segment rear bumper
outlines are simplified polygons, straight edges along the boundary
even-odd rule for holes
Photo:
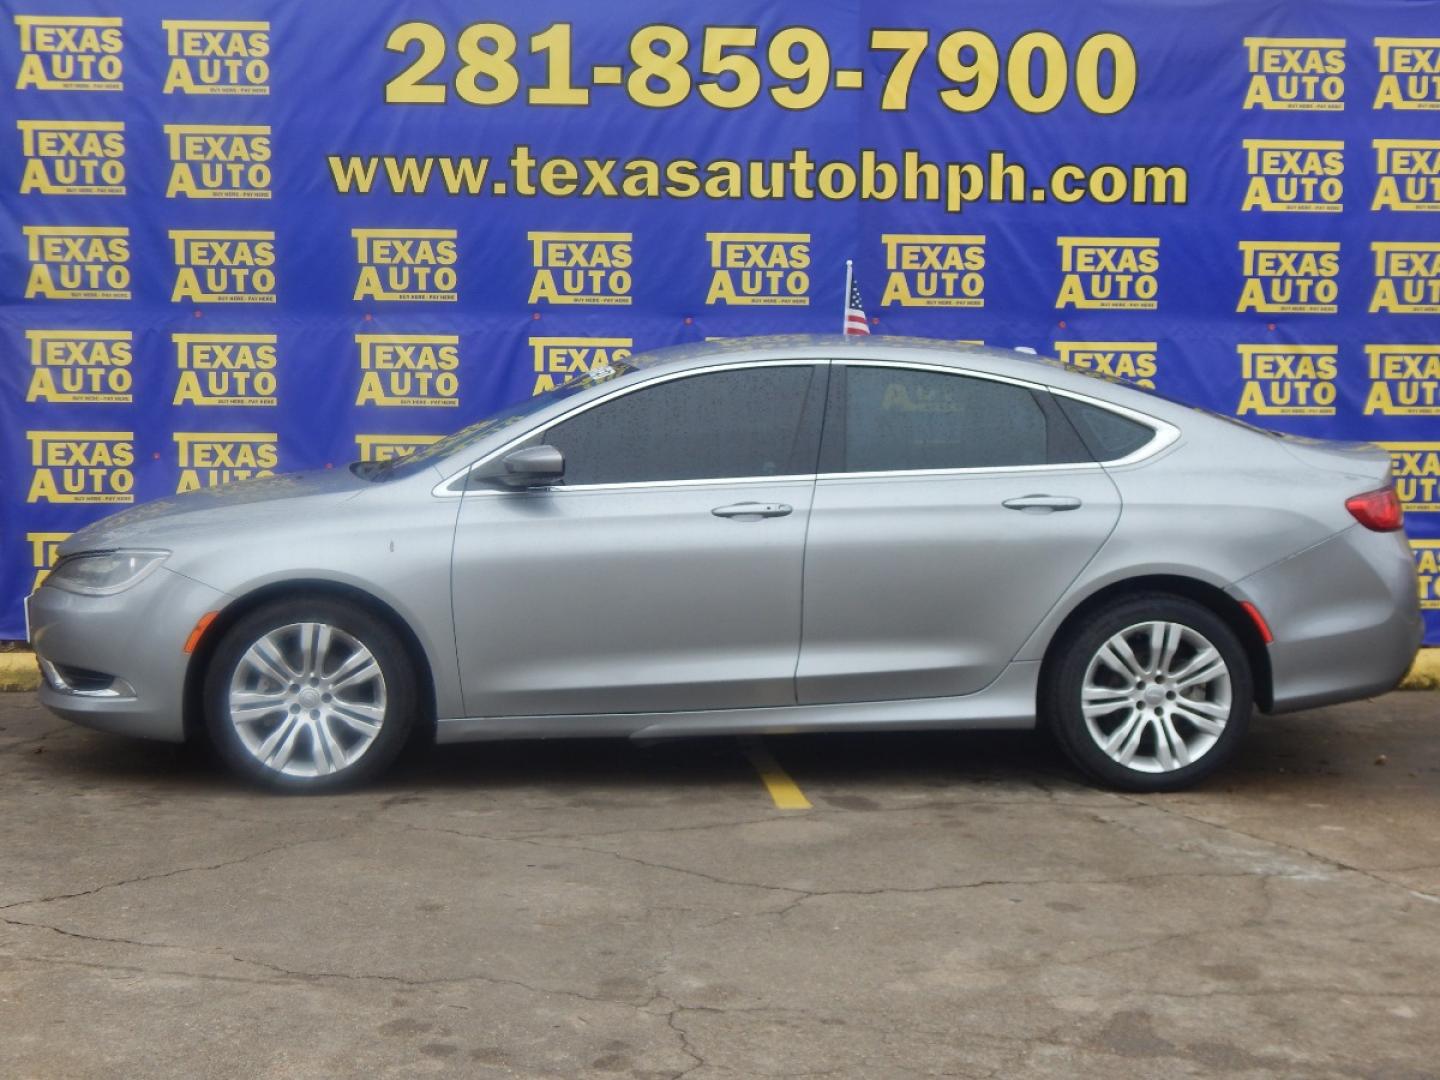
[[[171,741],[184,740],[184,685],[190,655],[182,650],[188,636],[203,613],[223,607],[228,598],[221,592],[162,568],[130,589],[109,597],[83,596],[45,585],[26,600],[29,637],[44,670],[48,664],[105,674],[117,680],[103,693],[68,690],[51,670],[38,693],[41,703],[60,717],[91,728],[127,735]]]
[[[1374,696],[1394,689],[1409,669],[1424,635],[1413,558],[1403,532],[1377,533],[1356,525],[1305,551],[1241,580],[1228,590],[1236,599],[1253,603],[1264,616],[1276,639],[1268,647],[1275,713]]]

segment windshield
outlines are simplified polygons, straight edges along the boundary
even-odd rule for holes
[[[608,365],[570,379],[556,387],[515,403],[475,423],[410,454],[376,462],[354,462],[349,467],[355,475],[374,482],[384,482],[420,472],[434,462],[466,449],[497,432],[522,421],[558,401],[599,385],[615,380],[637,369],[623,362],[612,360]]]

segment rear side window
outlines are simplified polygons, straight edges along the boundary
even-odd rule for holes
[[[1098,462],[1114,461],[1123,458],[1145,446],[1155,435],[1155,431],[1146,425],[1108,410],[1059,395],[1053,395],[1065,414],[1074,425],[1087,448]]]
[[[549,429],[541,438],[565,454],[565,485],[754,477],[814,473],[823,387],[813,396],[810,391],[817,369],[807,366],[756,367],[682,377],[628,393],[590,409]]]
[[[832,379],[831,405],[827,413],[822,469],[828,472],[857,472],[1010,467],[1090,460],[1061,416],[1051,416],[1036,395],[1026,387],[957,374],[894,367],[853,365],[843,368],[843,380]]]

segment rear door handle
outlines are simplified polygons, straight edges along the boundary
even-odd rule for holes
[[[1002,505],[1009,509],[1032,513],[1044,513],[1075,510],[1083,504],[1079,498],[1067,496],[1056,496],[1040,494],[1032,494],[1005,500]]]
[[[793,507],[787,504],[779,503],[742,502],[714,508],[712,514],[718,517],[745,520],[753,520],[786,516],[793,512]]]

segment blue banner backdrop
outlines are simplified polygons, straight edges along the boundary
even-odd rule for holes
[[[119,505],[274,470],[326,467],[399,453],[616,354],[710,337],[840,329],[846,258],[852,258],[875,331],[1028,347],[1286,432],[1381,441],[1393,451],[1428,608],[1440,609],[1434,585],[1440,530],[1440,3],[1435,0],[1152,0],[803,3],[353,2],[6,0],[0,66],[5,85],[0,176],[0,638],[22,635],[21,599],[47,570],[59,539]]]

